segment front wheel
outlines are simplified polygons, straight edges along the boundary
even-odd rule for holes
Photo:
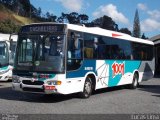
[[[136,89],[138,85],[138,75],[136,74],[135,73],[133,79],[132,84],[129,85],[129,88],[132,89]]]
[[[89,98],[92,93],[92,83],[91,78],[87,77],[85,81],[84,86],[83,92],[80,93],[80,97],[83,98]]]

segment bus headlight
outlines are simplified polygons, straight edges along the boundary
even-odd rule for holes
[[[15,83],[20,83],[21,81],[20,82],[20,77],[15,75],[12,76],[12,81]]]
[[[8,69],[6,70],[0,71],[0,74],[3,74],[8,72],[10,70]]]
[[[47,81],[47,84],[50,85],[61,85],[62,82],[60,81]]]

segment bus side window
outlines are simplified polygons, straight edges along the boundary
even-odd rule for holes
[[[85,47],[84,51],[86,52],[84,52],[85,58],[89,58],[89,59],[93,58],[93,48]]]
[[[82,55],[82,49],[81,51],[82,45],[82,40],[78,38],[76,38],[74,43],[75,47],[75,54],[74,52],[76,60],[78,58],[82,58],[81,53]]]
[[[74,33],[72,31],[71,34],[68,38],[68,49],[67,47],[68,53],[68,58],[70,59],[74,57]]]
[[[82,51],[83,45],[83,41],[80,37],[79,39],[79,36],[74,33],[71,33],[71,37],[68,42],[68,53],[71,55],[68,55],[68,59],[69,58],[81,59],[82,57]]]
[[[83,56],[82,52],[83,48],[83,40],[84,39],[80,38],[80,34],[72,32],[71,32],[70,36],[68,37],[68,41],[67,56],[68,60],[67,61],[67,69],[68,71],[73,70],[74,70],[78,69],[81,65],[82,58]]]

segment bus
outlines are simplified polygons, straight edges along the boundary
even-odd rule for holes
[[[154,73],[154,61],[155,61],[153,48],[154,44],[150,41],[132,37],[129,35],[96,27],[87,27],[79,25],[54,23],[35,23],[28,25],[22,26],[22,27],[18,34],[18,39],[16,52],[13,73],[13,90],[26,92],[48,94],[68,94],[77,93],[83,98],[89,98],[93,91],[99,89],[123,85],[128,85],[130,88],[135,89],[141,81],[147,80],[153,77]]]
[[[160,47],[160,34],[155,36],[149,39],[154,42],[155,52],[155,76],[159,76],[160,74],[160,53],[159,55]]]
[[[11,36],[8,34],[0,34],[0,81],[7,81],[12,79],[12,74],[13,64],[15,51],[16,45],[17,36],[15,35]],[[12,40],[12,44],[11,46],[11,42]]]

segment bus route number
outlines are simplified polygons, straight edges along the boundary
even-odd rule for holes
[[[113,78],[118,75],[124,75],[125,69],[125,63],[123,62],[124,63],[120,63],[114,62],[112,65],[112,74]]]

